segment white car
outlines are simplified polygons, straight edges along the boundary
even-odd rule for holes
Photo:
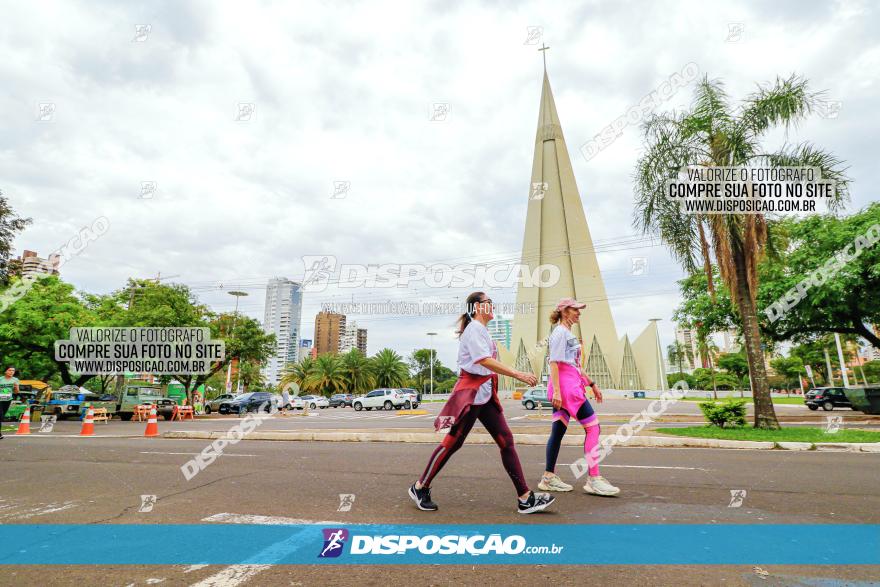
[[[289,401],[286,407],[288,409],[304,409],[305,403],[301,397],[297,396],[290,396]]]
[[[403,408],[406,402],[410,401],[409,397],[403,392],[397,389],[378,389],[370,392],[363,396],[356,398],[353,402],[353,407],[356,411],[377,409],[383,409],[387,410]]]
[[[404,395],[406,402],[405,400],[404,408],[407,409],[417,408],[419,404],[418,397],[418,393],[416,390],[409,388],[403,388],[399,390],[402,395]]]
[[[298,396],[303,401],[304,405],[311,409],[321,408],[322,409],[329,407],[329,400],[323,396],[308,395],[304,396]]]

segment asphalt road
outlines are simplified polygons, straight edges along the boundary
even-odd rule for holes
[[[324,443],[244,441],[228,448],[223,456],[188,482],[179,467],[206,445],[205,441],[133,438],[83,438],[31,436],[0,440],[5,476],[0,481],[0,523],[269,523],[292,519],[371,523],[501,524],[674,523],[880,523],[880,468],[875,454],[691,449],[617,449],[603,464],[603,474],[623,489],[621,497],[612,499],[587,496],[580,492],[560,495],[551,513],[525,517],[515,513],[514,492],[492,445],[465,445],[434,482],[434,496],[441,509],[433,513],[418,512],[406,496],[406,488],[421,471],[432,447],[424,445],[380,443]],[[683,566],[578,567],[532,566],[486,567],[455,566],[331,567],[114,566],[36,566],[0,567],[0,585],[256,585],[503,584],[510,585],[606,583],[664,585],[857,585],[880,581],[880,567],[867,567]],[[543,467],[543,447],[522,446],[518,449],[526,472],[536,481]],[[339,513],[339,493],[356,495],[352,511]],[[559,463],[569,463],[580,456],[576,447],[563,447]],[[141,495],[157,495],[153,511],[140,513]],[[730,507],[731,490],[747,491],[741,507]],[[559,472],[571,482],[573,476],[562,465]]]

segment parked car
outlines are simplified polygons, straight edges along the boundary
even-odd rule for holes
[[[212,412],[219,411],[220,404],[226,401],[231,400],[235,397],[234,394],[221,394],[216,398],[210,401],[205,404],[204,409],[206,414],[211,414]]]
[[[218,410],[220,414],[244,414],[248,412],[256,412],[261,410],[268,413],[272,412],[275,406],[275,402],[269,392],[248,392],[236,396],[230,400],[227,400],[221,403]]]
[[[399,390],[404,396],[406,398],[403,407],[407,409],[417,408],[420,402],[420,395],[415,389],[407,388],[403,388]]]
[[[354,399],[354,395],[345,393],[343,394],[335,394],[330,397],[329,402],[330,407],[336,408],[341,406],[342,407],[351,407]]]
[[[111,394],[99,395],[74,385],[65,385],[58,390],[46,394],[47,399],[42,405],[42,414],[47,415],[55,415],[59,421],[67,417],[83,418],[89,407],[94,408],[105,408],[108,414],[115,414],[118,410],[117,397]]]
[[[539,406],[546,407],[552,407],[552,403],[547,398],[547,388],[542,387],[529,388],[525,393],[524,391],[521,402],[524,408],[531,411]]]
[[[287,409],[304,409],[305,405],[304,401],[301,397],[297,396],[290,396],[290,400],[285,407]]]
[[[378,409],[383,409],[387,410],[403,408],[408,398],[404,396],[400,389],[386,389],[384,388],[371,391],[365,395],[354,399],[353,403],[353,407],[355,411]]]
[[[804,401],[808,408],[815,411],[821,406],[824,410],[829,411],[836,407],[846,407],[854,409],[850,401],[845,395],[843,387],[824,387],[822,388],[812,388],[804,395]]]
[[[323,409],[329,407],[330,404],[328,399],[322,396],[310,395],[304,396],[299,396],[308,407],[310,409],[314,409],[319,408]]]

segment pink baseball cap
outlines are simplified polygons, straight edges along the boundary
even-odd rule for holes
[[[586,307],[586,304],[581,303],[577,301],[573,298],[562,298],[558,303],[556,307],[559,311],[569,307],[578,309],[582,309]]]

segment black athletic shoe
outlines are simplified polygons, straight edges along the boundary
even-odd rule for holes
[[[430,488],[424,487],[420,489],[416,488],[415,484],[413,484],[408,491],[409,496],[413,499],[419,509],[425,511],[435,511],[439,508],[431,499]]]
[[[522,514],[529,514],[541,511],[545,509],[555,501],[555,497],[547,493],[540,493],[530,492],[529,496],[525,501],[521,500],[518,500],[518,511]]]

